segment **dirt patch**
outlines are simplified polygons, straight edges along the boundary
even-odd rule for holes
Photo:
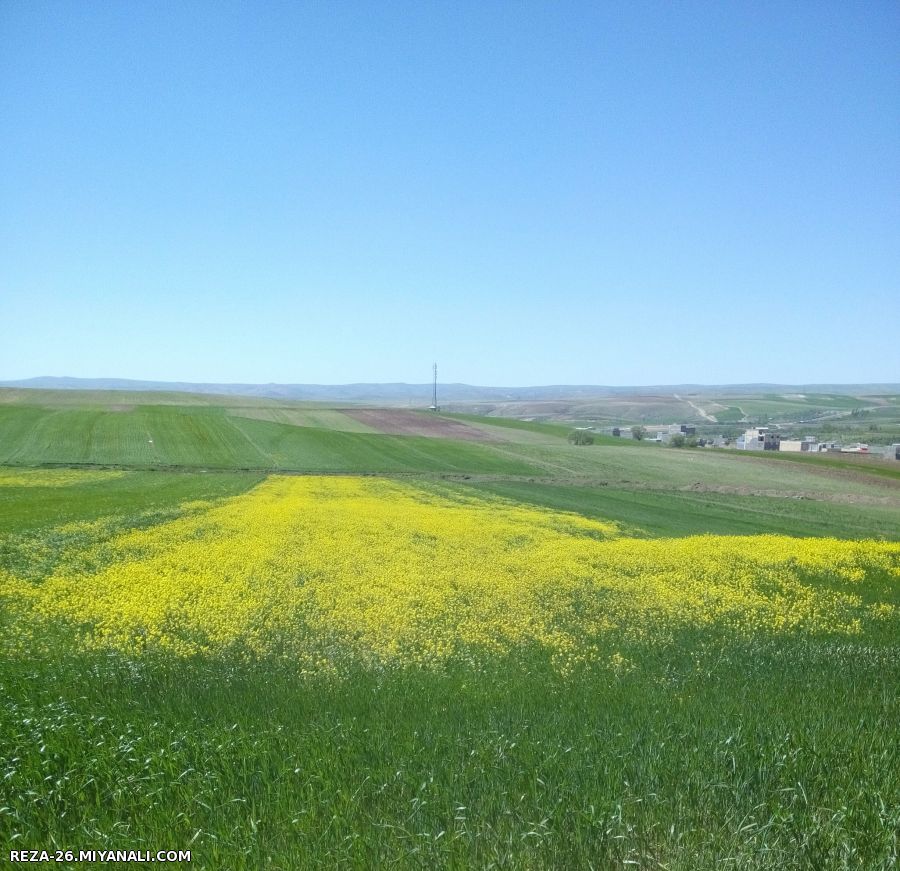
[[[724,494],[742,496],[753,496],[791,500],[806,500],[844,504],[854,504],[900,508],[900,498],[893,495],[838,493],[828,491],[761,489],[745,485],[727,485],[696,482],[690,484],[667,486],[649,482],[610,478],[605,480],[589,477],[573,475],[526,476],[495,474],[472,474],[444,473],[439,476],[445,480],[464,480],[479,483],[502,482],[525,482],[545,485],[587,488],[607,488],[618,490],[670,493],[687,492]]]
[[[483,442],[495,442],[496,438],[480,429],[461,422],[426,413],[392,409],[355,409],[343,411],[343,413],[381,433],[397,435],[409,435]]]
[[[858,494],[800,490],[758,489],[743,485],[719,485],[696,483],[675,488],[680,491],[704,492],[730,494],[744,496],[758,496],[774,498],[812,500],[848,504],[853,504],[900,507],[900,500],[891,495]],[[658,489],[652,486],[645,489]]]
[[[847,480],[859,483],[874,484],[884,488],[900,489],[900,478],[879,474],[879,469],[893,469],[891,462],[872,455],[838,454],[824,455],[826,461],[834,457],[839,458],[839,462],[847,465],[839,466],[820,464],[813,458],[821,455],[813,454],[810,460],[787,461],[761,456],[739,456],[743,453],[757,453],[734,451],[735,455],[744,462],[764,462],[771,468],[777,467],[778,463],[790,462],[793,469],[802,469],[815,475],[836,480]]]

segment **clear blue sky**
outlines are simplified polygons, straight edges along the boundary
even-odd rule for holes
[[[0,8],[0,379],[53,375],[245,382],[427,381],[436,358],[443,380],[496,385],[898,381],[900,369],[900,3],[884,2],[310,2],[51,2],[4,0]]]

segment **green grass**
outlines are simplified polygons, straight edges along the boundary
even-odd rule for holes
[[[260,474],[127,472],[111,479],[106,473],[76,472],[80,480],[60,486],[35,486],[35,478],[55,473],[36,470],[27,472],[32,482],[30,486],[10,486],[8,476],[13,470],[0,470],[0,586],[4,570],[38,583],[66,563],[70,551],[79,546],[96,545],[102,550],[103,543],[122,531],[162,524],[182,515],[199,501],[208,502],[232,497],[247,491],[263,479]]]
[[[859,397],[822,394],[809,394],[805,397],[769,394],[760,396],[736,397],[732,400],[742,408],[748,417],[754,420],[762,415],[776,419],[801,417],[805,418],[812,414],[830,411],[848,411],[866,404],[865,398]]]
[[[235,425],[253,445],[268,457],[275,468],[330,472],[490,472],[515,475],[533,474],[537,468],[525,460],[509,457],[481,444],[425,437],[351,433],[301,428],[247,419],[235,419]]]
[[[491,417],[472,414],[454,413],[441,416],[480,425],[484,428],[489,429],[496,427],[502,430],[509,430],[517,432],[524,432],[547,436],[548,442],[552,444],[560,440],[566,440],[572,432],[576,422],[568,425],[521,420],[511,418]],[[618,438],[595,432],[591,432],[595,444],[620,447],[628,444],[631,439],[629,431],[628,438]],[[650,447],[640,442],[633,442],[638,446]]]
[[[570,429],[549,424],[460,416],[466,420],[509,430],[549,436],[544,444],[482,444],[443,439],[339,431],[232,415],[229,409],[211,406],[137,406],[126,410],[65,406],[53,408],[11,404],[0,407],[0,463],[15,465],[68,464],[120,465],[137,468],[277,469],[318,472],[447,473],[584,476],[617,482],[640,481],[683,487],[693,481],[802,490],[866,488],[846,482],[836,483],[823,473],[833,468],[897,480],[900,470],[874,460],[865,466],[845,460],[774,453],[759,458],[722,451],[670,451],[624,439],[597,436],[594,446],[574,447],[563,441]],[[798,467],[788,475],[773,466],[776,461]]]
[[[234,416],[217,407],[141,406],[123,411],[67,407],[50,409],[28,406],[0,406],[0,463],[15,465],[65,464],[122,465],[131,467],[287,470],[326,472],[485,472],[533,475],[538,469],[524,460],[504,455],[488,446],[454,440],[333,431]]]
[[[440,416],[450,419],[478,423],[500,428],[524,431],[565,439],[570,431],[570,427],[560,424],[521,420],[509,418],[460,413],[445,413]]]
[[[293,400],[229,394],[195,393],[180,391],[154,391],[55,389],[9,388],[0,387],[0,404],[38,406],[47,408],[84,407],[95,409],[116,409],[145,405],[169,405],[193,407],[203,406],[241,409],[248,408],[297,410],[302,412],[317,409],[327,410],[345,407],[353,407],[355,403],[328,402],[312,400]]]
[[[717,410],[714,415],[719,423],[739,422],[744,419],[744,414],[740,407],[734,406],[729,406],[722,410]]]
[[[158,406],[142,406],[126,411],[115,411],[80,408],[47,409],[30,406],[0,407],[0,462],[24,465],[46,463],[206,466],[214,468],[250,467],[263,468],[270,465],[269,460],[244,437],[221,408]]]
[[[793,495],[840,494],[844,496],[880,496],[895,501],[899,493],[891,474],[892,468],[885,460],[888,475],[868,475],[869,465],[852,464],[852,474],[846,474],[850,462],[846,461],[839,472],[817,462],[768,461],[769,455],[780,458],[800,455],[724,450],[703,449],[679,450],[650,445],[644,446],[626,441],[620,446],[525,445],[517,444],[504,447],[504,454],[542,468],[545,477],[585,479],[614,486],[631,486],[675,489],[694,485],[736,488],[749,495],[767,491]]]
[[[895,480],[900,480],[900,463],[879,458],[844,459],[840,455],[828,454],[809,454],[790,452],[776,452],[746,451],[737,456],[739,460],[753,462],[765,462],[769,461],[800,464],[811,470],[823,471],[834,470]],[[723,449],[711,449],[720,454],[731,453]]]
[[[469,868],[547,869],[641,867],[688,871],[708,869],[889,869],[897,862],[900,783],[900,672],[895,645],[875,635],[840,643],[826,638],[737,640],[698,632],[661,644],[617,648],[637,667],[618,674],[599,667],[562,681],[536,653],[480,671],[353,673],[341,681],[305,679],[272,662],[137,660],[90,654],[0,662],[0,733],[3,737],[1,837],[6,845],[193,850],[192,869]]]
[[[338,409],[318,408],[286,408],[278,406],[266,407],[251,406],[247,407],[229,406],[227,411],[234,416],[275,422],[292,425],[346,432],[372,433],[377,431]]]
[[[64,487],[0,486],[0,534],[27,531],[108,517],[125,518],[150,512],[163,514],[176,511],[181,503],[197,500],[212,500],[234,496],[246,491],[264,479],[260,474],[195,473],[171,474],[152,472],[131,472],[114,479],[95,479],[88,473],[82,482]]]
[[[896,425],[900,423],[900,410],[896,401],[892,404],[870,409],[865,414],[865,419],[873,419],[877,422],[881,422],[888,421]]]
[[[659,491],[646,489],[623,490],[612,487],[559,485],[511,481],[471,481],[466,486],[514,500],[577,513],[590,517],[613,520],[626,527],[630,535],[653,537],[676,537],[701,534],[748,535],[765,533],[815,537],[900,539],[900,511],[895,507],[875,505],[858,505],[806,499],[802,500],[710,492]]]

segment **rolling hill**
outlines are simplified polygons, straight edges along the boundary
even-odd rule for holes
[[[598,437],[594,446],[573,446],[566,441],[570,428],[549,423],[472,415],[447,415],[388,408],[377,409],[250,398],[184,394],[15,390],[0,393],[0,465],[196,472],[228,472],[255,476],[272,472],[395,475],[445,480],[466,490],[476,488],[514,499],[617,520],[640,534],[748,533],[781,531],[809,535],[897,537],[900,533],[900,471],[882,460],[863,465],[837,459],[786,455],[774,457],[708,450],[672,450],[630,440]]]

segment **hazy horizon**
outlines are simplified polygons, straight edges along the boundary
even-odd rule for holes
[[[255,389],[250,395],[268,395],[261,391],[267,389],[308,389],[324,391],[354,388],[391,388],[403,393],[407,391],[430,391],[433,383],[429,381],[403,382],[376,382],[359,380],[340,383],[290,382],[194,382],[181,379],[175,381],[116,378],[83,378],[68,376],[37,376],[24,379],[0,379],[0,388],[44,389],[53,390],[114,390],[191,392],[192,389],[213,394],[213,388],[228,389],[238,396],[242,388]],[[764,389],[783,390],[803,390],[813,393],[866,391],[885,390],[890,393],[900,391],[900,382],[845,382],[795,383],[749,382],[722,384],[700,382],[645,384],[567,384],[536,383],[528,385],[474,384],[463,382],[446,382],[438,379],[438,387],[446,394],[446,390],[465,389],[476,391],[513,391],[521,393],[559,390],[596,391],[611,394],[623,393],[627,391],[676,390],[695,389],[705,391],[728,390],[752,392]]]

